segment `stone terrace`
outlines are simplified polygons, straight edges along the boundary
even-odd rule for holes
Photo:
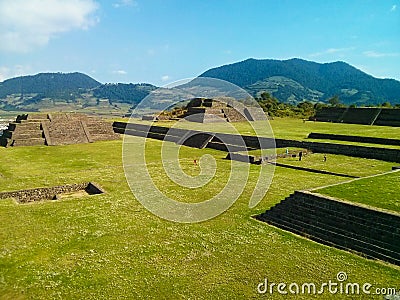
[[[225,98],[220,101],[218,99],[198,98],[193,98],[187,106],[187,111],[184,117],[190,121],[203,123],[214,122],[226,122],[250,121],[265,120],[266,116],[261,108],[251,107],[246,107],[237,103],[233,108],[233,103],[229,98]]]
[[[343,108],[327,107],[318,111],[314,117],[310,117],[310,120],[325,122],[329,122],[357,124],[372,125],[391,126],[400,127],[400,109],[376,108]]]
[[[58,113],[54,114],[43,114],[21,115],[17,117],[15,122],[9,124],[8,129],[4,131],[0,139],[1,146],[16,146],[39,145],[62,145],[69,144],[86,143],[104,140],[112,140],[119,139],[119,134],[114,133],[112,124],[105,121],[99,118],[76,113]]]
[[[400,214],[386,212],[325,196],[305,191],[297,191],[261,215],[256,216],[256,218],[280,228],[306,237],[321,243],[336,247],[340,249],[355,251],[365,256],[370,258],[383,260],[400,266]]]

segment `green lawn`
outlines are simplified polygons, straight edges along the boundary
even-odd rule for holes
[[[400,173],[398,171],[382,175],[355,180],[348,183],[332,186],[316,190],[316,192],[343,199],[368,205],[393,211],[400,212],[400,196],[399,192],[400,184]]]
[[[151,214],[135,199],[127,185],[122,166],[122,140],[79,145],[43,147],[0,148],[0,191],[49,186],[88,181],[95,181],[106,190],[106,194],[21,205],[11,200],[0,200],[0,299],[108,299],[112,298],[143,299],[239,299],[258,298],[257,285],[265,279],[275,282],[311,282],[320,283],[335,279],[338,272],[346,272],[351,282],[370,282],[375,287],[399,287],[400,268],[389,264],[365,259],[353,254],[315,243],[255,220],[250,216],[263,212],[286,197],[295,190],[313,188],[348,180],[337,176],[323,175],[277,167],[270,190],[257,207],[249,210],[248,203],[260,166],[250,165],[249,180],[245,189],[235,204],[223,214],[211,220],[194,224],[182,224],[166,221]],[[191,176],[199,174],[198,167],[193,164],[193,159],[199,159],[204,153],[215,157],[217,168],[216,177],[203,189],[193,190],[176,186],[167,178],[160,165],[159,153],[162,142],[149,139],[146,150],[146,158],[151,174],[161,190],[187,202],[200,201],[207,198],[227,181],[231,161],[224,160],[225,153],[206,149],[201,150],[182,147],[179,158],[182,169]],[[329,157],[326,166],[335,169],[339,159],[344,168],[355,174],[364,168],[371,174],[388,170],[388,163],[352,158],[348,159]],[[320,299],[345,299],[344,295],[326,295]],[[287,297],[274,294],[273,299],[286,299]],[[295,299],[310,299],[307,294]],[[361,295],[352,299],[364,299]],[[141,140],[133,137],[134,143]]]
[[[324,154],[318,153],[308,154],[303,157],[302,161],[299,161],[297,157],[295,158],[289,157],[283,158],[279,158],[277,162],[290,165],[326,171],[360,177],[363,177],[376,174],[390,171],[392,167],[397,164],[391,162],[387,162],[371,159],[362,159],[364,158],[355,159],[352,157],[341,155],[326,154],[327,162],[324,161]]]

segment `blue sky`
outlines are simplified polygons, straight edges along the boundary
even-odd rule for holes
[[[344,61],[376,77],[400,79],[400,0],[353,1],[349,0],[326,1],[318,0],[257,0],[242,1],[236,0],[201,1],[111,0],[0,0],[0,81],[11,77],[42,72],[83,72],[102,82],[148,82],[159,86],[178,80],[197,76],[209,68],[252,58],[286,59],[296,57],[319,62]]]

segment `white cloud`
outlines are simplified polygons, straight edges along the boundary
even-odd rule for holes
[[[395,57],[400,56],[400,53],[384,53],[371,50],[372,51],[364,51],[363,54],[368,57],[376,58],[387,57]]]
[[[392,12],[396,11],[397,7],[397,5],[392,5],[391,9],[389,10]]]
[[[8,78],[9,70],[7,67],[0,67],[0,82],[1,82]]]
[[[113,7],[117,8],[129,6],[137,6],[137,2],[132,0],[120,0],[116,2],[113,5]]]
[[[11,1],[7,0],[0,0],[0,50],[12,52],[27,52],[47,44],[49,40],[58,34],[76,29],[84,30],[96,24],[98,20],[94,14],[98,8],[98,4],[93,0],[28,0],[15,0]]]
[[[116,70],[111,72],[114,74],[121,75],[125,75],[128,73],[124,70]]]
[[[320,52],[313,53],[308,56],[313,57],[315,57],[332,54],[342,54],[345,52],[346,52],[356,49],[353,47],[348,47],[346,48],[330,48]]]
[[[13,66],[0,66],[0,82],[10,78],[21,76],[29,74],[32,72],[31,67],[32,66],[25,65],[27,66],[21,65],[17,65]]]
[[[170,80],[171,79],[170,76],[166,75],[165,75],[161,77],[162,82],[165,82]]]

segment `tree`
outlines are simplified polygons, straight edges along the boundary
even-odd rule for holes
[[[333,107],[339,107],[341,103],[339,97],[336,95],[334,96],[329,99],[328,98],[328,103]]]

